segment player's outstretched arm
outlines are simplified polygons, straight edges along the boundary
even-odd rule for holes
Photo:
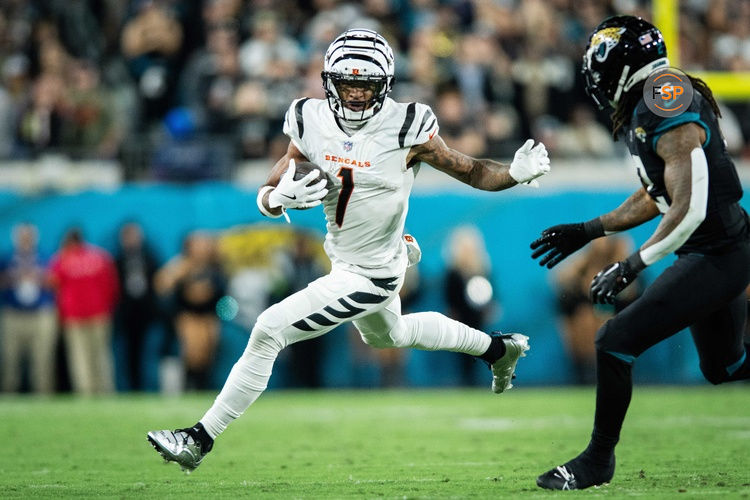
[[[546,149],[542,143],[533,146],[533,140],[529,139],[516,153],[513,162],[509,165],[487,159],[477,159],[448,147],[440,136],[436,136],[426,142],[412,147],[407,157],[407,165],[422,161],[475,188],[488,191],[497,191],[506,189],[520,183],[535,183],[535,179],[547,173],[550,168]]]
[[[619,206],[610,212],[599,217],[606,235],[630,229],[640,225],[656,217],[659,213],[658,207],[645,189],[641,187],[629,197]]]
[[[539,264],[550,269],[574,252],[585,246],[588,242],[599,237],[632,228],[654,218],[659,213],[657,207],[644,188],[640,188],[613,211],[584,223],[559,224],[545,229],[539,238],[533,241],[530,246],[533,251],[532,256],[533,260],[539,258]]]

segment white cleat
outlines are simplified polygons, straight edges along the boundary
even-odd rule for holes
[[[202,448],[201,443],[196,440],[184,429],[172,431],[168,430],[152,431],[148,432],[147,439],[151,444],[164,459],[165,463],[171,462],[175,462],[179,464],[183,472],[188,474],[193,470],[198,467],[207,453],[202,452]]]
[[[518,333],[497,335],[504,341],[506,349],[506,353],[490,367],[493,375],[492,387],[492,391],[498,394],[513,388],[512,381],[517,363],[520,358],[525,356],[526,351],[530,349],[527,336]]]

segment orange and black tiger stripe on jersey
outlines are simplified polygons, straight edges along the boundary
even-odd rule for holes
[[[422,120],[419,128],[415,137],[419,136],[423,129],[427,131],[431,130],[436,124],[436,119],[432,111],[428,109],[425,113]],[[432,120],[429,124],[426,129],[424,129],[425,125],[430,118],[432,118]]]
[[[311,322],[323,326],[332,326],[342,322],[341,320],[346,320],[365,310],[346,300],[349,299],[354,303],[365,304],[377,304],[386,300],[389,296],[368,293],[366,292],[355,292],[350,294],[345,298],[338,299],[338,303],[342,305],[345,309],[344,311],[338,310],[330,306],[326,306],[323,310],[333,316],[339,319],[340,321],[333,320],[320,313],[315,313],[311,314],[305,318],[292,324],[295,328],[305,331],[313,331],[319,329],[309,323]]]
[[[310,99],[308,97],[303,99],[299,100],[295,106],[295,116],[298,128],[298,133],[300,140],[303,136],[304,132],[304,128],[302,108],[305,103]]]
[[[405,143],[406,136],[414,121],[416,109],[416,103],[413,102],[408,105],[405,119],[400,131],[399,136],[399,147],[403,148]]]

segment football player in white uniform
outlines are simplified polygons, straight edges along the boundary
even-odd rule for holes
[[[401,315],[398,293],[409,261],[407,247],[416,245],[412,238],[403,236],[409,196],[419,164],[426,163],[477,189],[498,191],[523,183],[536,184],[535,179],[549,171],[549,160],[544,145],[530,139],[517,151],[510,166],[486,159],[475,159],[447,147],[438,134],[438,121],[428,106],[417,103],[402,104],[387,98],[394,82],[394,61],[391,48],[383,37],[370,30],[354,29],[337,36],[326,52],[322,76],[327,100],[302,98],[292,103],[285,118],[284,131],[291,139],[286,154],[275,165],[257,197],[258,208],[267,217],[287,216],[286,211],[323,205],[327,223],[325,249],[332,262],[332,272],[264,311],[258,318],[245,351],[233,368],[214,404],[194,427],[172,431],[149,431],[148,439],[166,460],[178,462],[186,472],[196,468],[213,446],[213,440],[251,405],[265,389],[276,357],[286,345],[322,335],[344,322],[353,322],[365,343],[378,348],[397,347],[463,352],[488,362],[493,376],[492,389],[497,394],[509,389],[517,361],[529,349],[526,335],[485,334],[435,312]],[[295,181],[296,161],[317,163],[333,183],[328,186],[318,169]]]

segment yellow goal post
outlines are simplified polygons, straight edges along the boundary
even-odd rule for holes
[[[707,83],[716,97],[726,101],[733,101],[750,100],[750,72],[694,71],[689,73],[702,79]],[[653,16],[653,22],[661,30],[669,51],[670,64],[674,67],[680,68],[679,39],[679,0],[652,0]]]

